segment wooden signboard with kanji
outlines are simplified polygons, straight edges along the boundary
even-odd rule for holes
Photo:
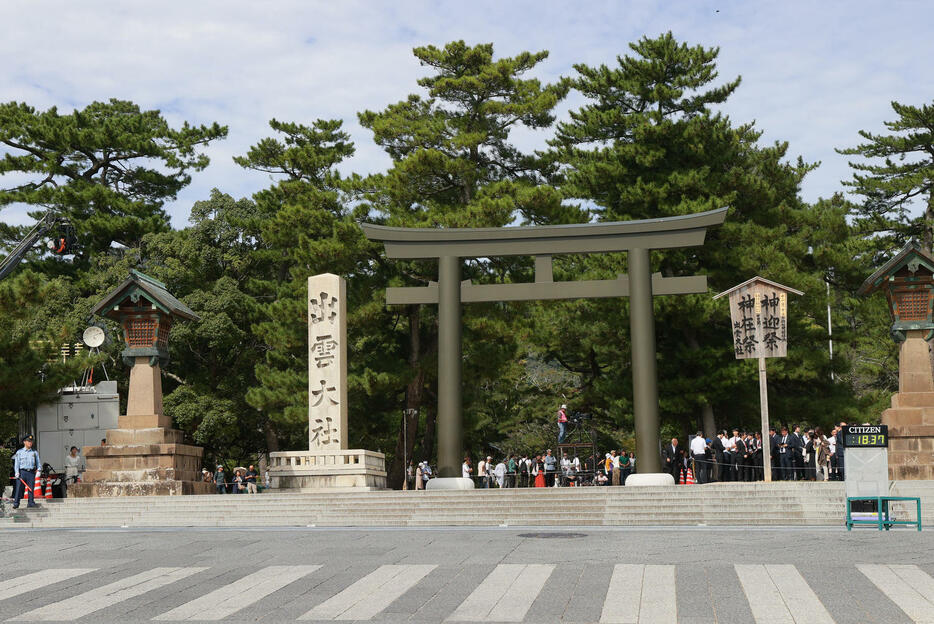
[[[788,337],[788,297],[790,293],[802,296],[802,292],[757,276],[715,296],[714,300],[729,295],[733,349],[736,359],[758,359],[760,391],[761,429],[763,437],[767,435],[769,424],[766,367],[766,357],[786,357]],[[771,471],[770,444],[763,444],[764,481],[771,481]]]
[[[716,296],[716,298],[729,294],[733,348],[736,359],[783,357],[787,356],[788,328],[788,293],[804,294],[800,291],[757,277]]]

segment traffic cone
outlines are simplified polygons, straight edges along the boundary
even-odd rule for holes
[[[693,471],[690,467],[687,472],[686,484],[695,484],[695,481]]]
[[[682,485],[686,484],[685,475],[685,473],[682,469],[679,474],[679,482],[678,484]]]
[[[52,479],[46,477],[44,494],[44,498],[48,500],[53,498],[52,487]]]
[[[42,477],[37,474],[34,481],[34,486],[33,495],[34,501],[42,498],[42,491],[41,487],[42,483]]]

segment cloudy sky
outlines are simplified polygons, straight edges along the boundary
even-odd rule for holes
[[[799,1],[548,1],[304,1],[254,2],[200,0],[148,2],[4,1],[0,7],[0,101],[23,101],[41,110],[56,105],[61,112],[109,98],[130,99],[144,108],[160,109],[172,124],[218,122],[230,126],[229,138],[208,149],[212,162],[168,209],[177,228],[185,226],[192,202],[207,197],[212,186],[241,198],[269,184],[264,175],[243,171],[230,160],[268,133],[269,118],[307,123],[319,118],[343,118],[358,148],[347,168],[363,173],[384,169],[388,162],[356,121],[356,111],[380,109],[419,89],[414,81],[425,72],[410,53],[414,46],[463,39],[469,43],[494,42],[496,54],[508,56],[524,50],[549,50],[551,55],[535,72],[544,82],[573,73],[573,63],[610,64],[642,35],[655,36],[670,29],[681,42],[721,47],[719,67],[722,80],[741,75],[744,83],[723,109],[736,122],[755,121],[766,142],[790,141],[790,156],[823,163],[807,179],[801,192],[807,201],[832,195],[850,174],[845,160],[833,148],[855,145],[858,129],[882,130],[882,121],[893,119],[889,101],[918,104],[934,101],[934,3],[929,0],[872,2],[819,0]],[[0,211],[0,219],[10,223],[29,222],[21,206]],[[541,146],[543,135],[523,134],[516,140],[528,148]],[[561,110],[581,104],[572,95]]]

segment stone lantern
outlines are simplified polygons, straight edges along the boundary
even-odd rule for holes
[[[119,429],[107,430],[106,445],[87,447],[82,450],[88,463],[83,482],[69,487],[69,496],[103,496],[211,493],[212,486],[200,481],[202,448],[183,443],[184,432],[172,428],[171,418],[163,413],[161,377],[161,367],[169,363],[168,342],[171,326],[176,320],[199,320],[195,313],[168,292],[164,284],[134,269],[128,278],[93,309],[93,313],[115,320],[122,325],[126,347],[122,353],[124,362],[131,368],[126,414],[118,417]]]
[[[934,260],[917,242],[912,241],[894,257],[869,277],[858,290],[858,294],[865,295],[881,290],[886,297],[892,321],[891,335],[899,345],[899,390],[891,399],[891,407],[882,413],[882,424],[888,425],[890,438],[889,455],[889,473],[892,480],[934,478],[934,378],[932,367],[930,342],[934,335]]]

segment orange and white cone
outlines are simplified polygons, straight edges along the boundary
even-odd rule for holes
[[[42,483],[42,477],[37,474],[34,481],[34,491],[33,489],[34,496],[34,500],[38,500],[42,498],[42,491],[41,487]]]
[[[683,470],[679,472],[679,480],[678,484],[682,485],[686,484],[685,476],[685,472]]]
[[[693,475],[693,470],[689,468],[687,472],[686,484],[695,484],[694,473]]]
[[[45,483],[44,498],[47,499],[53,499],[52,486],[52,478],[47,478]]]

